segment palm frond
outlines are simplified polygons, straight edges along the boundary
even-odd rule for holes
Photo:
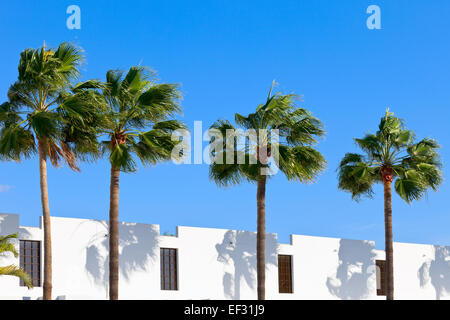
[[[109,159],[113,167],[118,168],[124,172],[132,172],[136,171],[137,167],[135,161],[133,160],[131,147],[127,144],[117,144],[112,148]]]
[[[7,102],[0,104],[0,127],[9,127],[16,124],[20,123],[23,119],[22,118],[18,112],[18,110],[17,106],[16,106],[11,103]]]
[[[302,146],[290,147],[283,145],[279,145],[279,169],[284,173],[288,180],[296,180],[303,183],[313,182],[317,177],[326,167],[326,161],[320,152],[309,146]]]
[[[209,178],[213,181],[219,186],[227,187],[238,184],[242,182],[244,178],[243,174],[239,165],[235,163],[233,164],[226,164],[225,162],[221,164],[216,163],[212,163],[209,168]]]
[[[20,268],[16,266],[12,265],[8,265],[10,266],[6,266],[0,267],[0,276],[13,276],[17,277],[23,281],[24,283],[28,288],[29,289],[33,288],[32,280],[28,274]]]
[[[347,153],[341,161],[338,171],[338,188],[344,191],[350,192],[354,200],[359,200],[364,195],[370,197],[372,197],[374,193],[372,187],[375,182],[379,180],[377,176],[381,175],[378,168],[372,166],[365,162],[365,158],[363,155],[351,153]]]
[[[300,108],[284,116],[274,128],[279,130],[281,137],[284,137],[289,145],[298,146],[312,145],[317,143],[317,139],[325,135],[324,127],[320,120],[312,116],[312,115],[307,109]]]
[[[57,49],[54,53],[54,57],[58,62],[58,67],[55,73],[60,78],[63,83],[68,84],[73,80],[80,78],[79,66],[83,61],[84,57],[82,49],[68,42],[64,42],[59,45]]]
[[[8,252],[12,253],[16,258],[18,255],[18,253],[16,249],[15,244],[10,242],[10,240],[19,238],[17,233],[13,233],[15,234],[12,234],[4,236],[0,236],[0,254],[8,253]]]
[[[367,134],[361,139],[357,139],[359,138],[354,139],[355,143],[364,151],[368,154],[371,159],[381,160],[382,156],[382,151],[383,153],[382,147],[379,140],[376,135],[371,134]]]
[[[23,158],[27,159],[36,153],[36,147],[34,137],[32,132],[28,129],[22,127],[12,126],[8,128],[3,128],[0,133],[0,156],[6,159],[18,161]]]
[[[176,130],[182,129],[186,130],[186,126],[181,122],[174,120],[170,120],[162,122],[156,123],[152,130],[139,134],[140,141],[132,145],[135,152],[142,162],[141,163],[153,165],[163,161],[167,161],[171,159],[171,151],[175,148],[179,141],[172,140],[172,133]]]
[[[412,176],[408,177],[404,176],[396,179],[395,184],[395,189],[398,195],[404,200],[408,203],[413,202],[411,201],[416,200],[421,199],[424,194],[426,190],[425,186],[422,182],[419,176]]]
[[[59,136],[59,119],[57,114],[51,112],[41,111],[36,111],[29,116],[30,120],[30,124],[35,134],[37,139],[42,140],[49,139],[47,138],[53,139],[57,139]]]

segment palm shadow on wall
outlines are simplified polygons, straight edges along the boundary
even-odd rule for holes
[[[21,227],[20,226],[18,230],[19,234],[19,239],[22,240],[28,240],[33,239],[33,235],[25,228]]]
[[[119,227],[119,273],[129,282],[134,271],[146,271],[149,259],[155,260],[157,255],[156,252],[159,246],[159,232],[156,227],[152,225],[120,222]],[[95,284],[103,286],[107,290],[109,279],[109,250],[108,223],[104,221],[98,221],[98,231],[90,240],[86,248],[86,270]]]
[[[338,253],[339,263],[336,274],[327,278],[326,284],[330,293],[341,299],[363,299],[368,297],[372,288],[369,284],[369,280],[375,271],[375,264],[374,260],[376,255],[374,251],[374,246],[373,242],[356,240],[341,239]]]
[[[225,234],[221,244],[215,244],[218,255],[217,261],[225,263],[229,271],[224,271],[223,281],[223,285],[225,297],[236,300],[241,299],[241,282],[244,281],[253,291],[256,287],[256,233],[245,231],[228,230]],[[277,255],[278,245],[277,240],[274,234],[266,234],[266,269],[269,263],[276,265],[277,261]]]
[[[433,246],[435,255],[434,259],[423,263],[421,267],[419,268],[418,275],[420,282],[421,287],[423,287],[430,282],[435,290],[436,294],[436,299],[439,300],[446,296],[450,293],[450,247],[440,246]]]

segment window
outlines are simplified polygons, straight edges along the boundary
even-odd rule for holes
[[[160,248],[161,264],[161,290],[177,290],[177,249],[165,248]]]
[[[20,240],[20,266],[30,277],[32,281],[33,287],[40,287],[41,283],[41,267],[40,263],[41,255],[40,241]],[[21,279],[20,284],[22,286],[26,286]]]
[[[387,286],[386,280],[387,282],[386,275],[386,261],[384,260],[376,260],[376,269],[377,289],[377,295],[382,296],[386,296],[386,284]]]
[[[293,292],[292,287],[292,256],[288,255],[278,255],[278,266],[279,288],[279,293],[291,293]]]

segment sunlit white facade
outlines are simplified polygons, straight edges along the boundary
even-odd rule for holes
[[[208,228],[184,227],[179,225],[176,236],[161,235],[158,225],[122,222],[120,226],[119,299],[256,299],[256,236],[254,232]],[[377,281],[380,289],[380,276],[376,266],[376,260],[384,260],[384,252],[376,249],[373,241],[293,235],[289,244],[278,242],[276,234],[267,234],[266,245],[266,299],[386,299],[377,294]],[[108,221],[52,217],[53,283],[53,299],[108,299]],[[395,299],[450,299],[450,247],[416,244],[394,243]],[[40,241],[40,276],[43,276],[42,228],[20,226],[18,214],[0,214],[0,235],[18,233],[20,240]],[[42,286],[29,290],[21,285],[15,277],[0,276],[0,299],[39,299],[42,295]],[[12,264],[21,265],[21,257],[0,256],[0,266]],[[288,279],[291,293],[281,293],[279,278]],[[288,273],[279,274],[278,261],[290,261]],[[163,258],[161,252],[172,252],[176,259]],[[172,282],[171,287],[164,283],[167,279]],[[280,256],[288,256],[288,260],[280,260]]]

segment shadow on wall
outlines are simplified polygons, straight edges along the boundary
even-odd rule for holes
[[[7,235],[2,233],[4,233],[2,226],[3,224],[3,222],[5,219],[6,218],[2,215],[0,215],[0,235]]]
[[[18,232],[18,215],[0,214],[0,235],[4,236],[12,234],[16,232]]]
[[[109,269],[108,265],[109,263],[108,254],[109,248],[108,227],[108,223],[104,221],[96,221],[97,225],[97,232],[89,241],[86,248],[86,270],[95,284],[104,287],[107,294],[107,289],[109,274]]]
[[[373,242],[366,241],[341,239],[338,253],[339,261],[339,265],[335,275],[328,277],[326,284],[330,293],[341,299],[366,299],[371,293],[372,287],[369,280],[375,272],[375,255]]]
[[[253,291],[256,287],[256,232],[230,230],[225,233],[222,243],[216,245],[218,256],[217,260],[225,264],[225,269],[223,279],[223,285],[225,297],[231,299],[241,299],[241,284],[243,280]],[[277,240],[274,234],[266,234],[266,265],[271,264],[276,265],[278,245]]]
[[[426,286],[430,281],[436,292],[436,299],[439,300],[446,296],[450,293],[450,247],[440,246],[433,246],[435,254],[434,260],[430,260],[422,264],[418,271],[418,275],[420,282],[421,287]]]
[[[33,235],[25,228],[21,227],[19,227],[19,239],[22,240],[28,240],[33,239]]]
[[[120,223],[119,228],[119,272],[127,281],[130,280],[133,272],[141,270],[146,270],[148,259],[156,259],[156,251],[159,246],[158,240],[159,238],[159,233],[156,227],[152,225],[129,223]],[[109,229],[108,223],[104,221],[98,221],[99,226],[98,231],[90,240],[86,249],[86,271],[97,285],[102,285],[107,290],[109,278],[109,239],[108,235]]]

